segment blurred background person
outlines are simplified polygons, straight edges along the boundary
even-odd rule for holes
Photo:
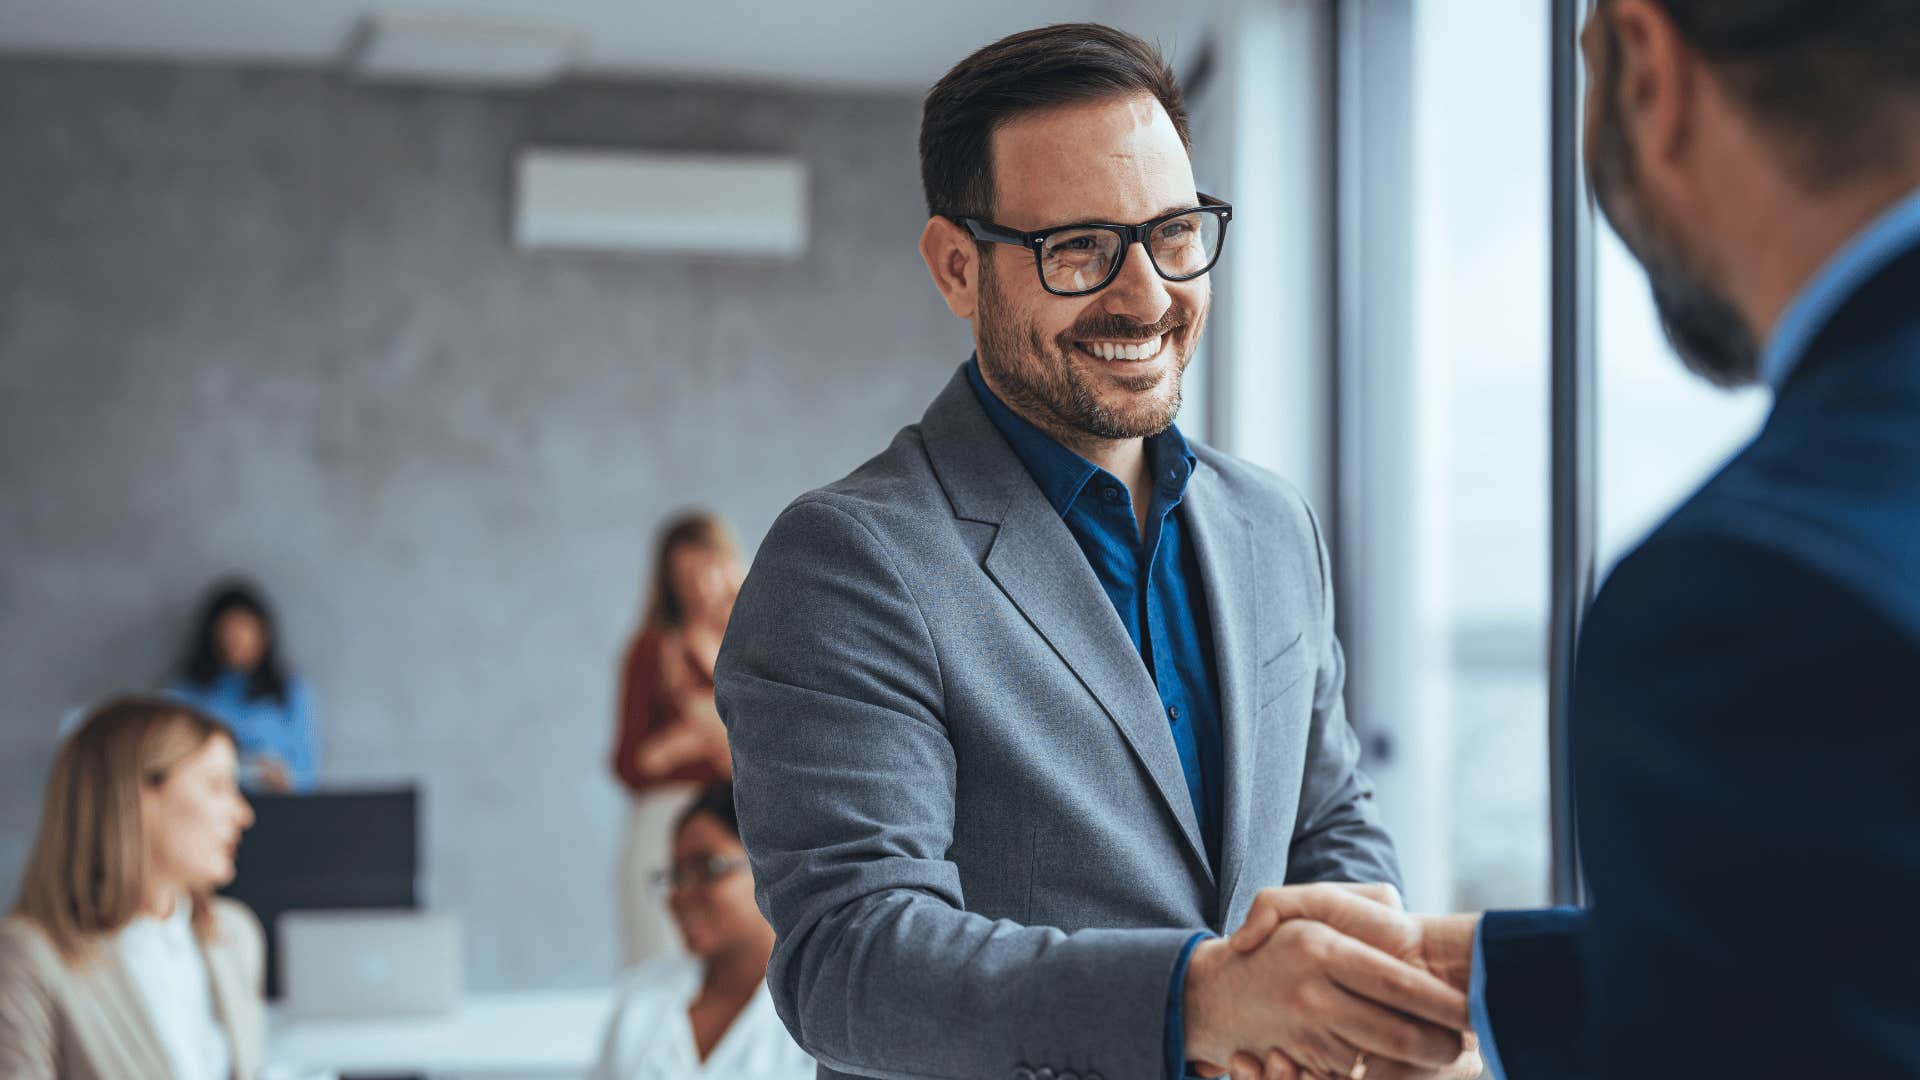
[[[277,625],[263,592],[254,584],[236,579],[218,583],[208,592],[197,626],[168,692],[219,719],[230,729],[239,748],[241,783],[249,790],[268,793],[308,792],[316,783],[317,761],[311,693],[305,683],[288,669],[280,652]]]
[[[755,904],[753,881],[739,836],[730,781],[705,788],[672,828],[670,869],[657,871],[652,884],[663,893],[688,957],[659,958],[629,975],[618,993],[592,1080],[678,1080],[706,1076],[760,1080],[811,1080],[816,1065],[792,1040],[777,1015],[764,984],[775,935]]]
[[[632,968],[670,947],[673,930],[646,890],[650,875],[665,859],[671,826],[700,787],[732,776],[724,728],[714,705],[713,667],[742,576],[736,550],[726,526],[714,515],[690,511],[666,523],[657,546],[644,616],[623,659],[617,736],[612,761],[614,773],[632,797],[618,871],[618,901],[624,965]]]
[[[234,874],[234,852],[253,816],[236,783],[237,749],[231,734],[214,719],[163,697],[128,697],[97,708],[63,744],[55,759],[32,851],[13,913],[0,922],[0,1075],[13,1080],[101,1080],[169,1076],[184,1080],[244,1080],[258,1074],[265,1034],[262,995],[263,934],[247,908],[212,894]]]

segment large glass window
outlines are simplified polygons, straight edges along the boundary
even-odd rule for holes
[[[1549,152],[1548,7],[1533,0],[1481,0],[1473,4],[1421,0],[1414,5],[1414,209],[1415,219],[1413,375],[1420,383],[1416,452],[1424,506],[1425,606],[1442,633],[1430,660],[1431,707],[1446,711],[1449,757],[1420,767],[1445,769],[1449,899],[1456,910],[1539,904],[1548,900],[1550,876],[1546,662],[1549,532]]]

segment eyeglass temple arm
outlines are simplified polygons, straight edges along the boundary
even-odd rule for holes
[[[956,219],[975,239],[1026,247],[1030,241],[1029,235],[1019,231],[1005,228],[970,217]]]

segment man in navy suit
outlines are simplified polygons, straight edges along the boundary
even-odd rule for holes
[[[1595,83],[1587,111],[1587,159],[1601,209],[1645,267],[1672,343],[1689,368],[1720,385],[1768,384],[1776,398],[1763,432],[1613,571],[1584,624],[1574,682],[1572,733],[1579,840],[1593,900],[1589,908],[1426,918],[1418,940],[1378,941],[1468,988],[1489,1074],[1509,1080],[1634,1077],[1920,1077],[1920,0],[1596,0],[1581,42]],[[1283,917],[1341,918],[1331,897],[1305,907],[1276,893],[1260,898],[1234,944],[1247,948]],[[1353,1075],[1389,1076],[1360,1062]]]

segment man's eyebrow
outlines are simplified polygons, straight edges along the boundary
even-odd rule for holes
[[[1196,201],[1192,202],[1182,202],[1165,207],[1150,215],[1144,221],[1150,221],[1180,212],[1195,209],[1200,204]],[[1055,226],[1051,228],[1070,228],[1095,225],[1131,224],[1135,223],[1113,222],[1099,219],[1088,218]]]

